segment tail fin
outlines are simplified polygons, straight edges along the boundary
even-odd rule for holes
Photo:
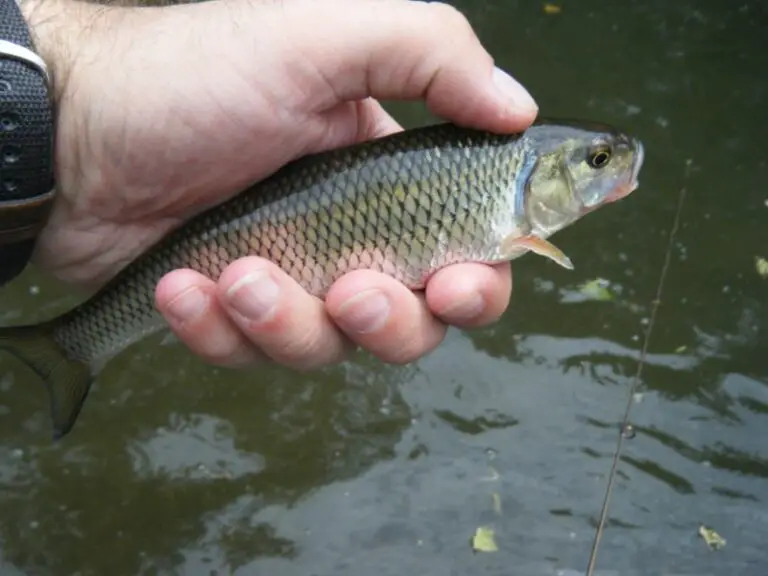
[[[87,363],[69,357],[67,353],[54,338],[54,330],[59,323],[55,320],[40,324],[15,327],[0,328],[0,351],[5,350],[20,360],[37,374],[45,382],[49,395],[51,416],[54,428],[54,439],[59,439],[71,430],[79,414],[92,383],[92,373]]]

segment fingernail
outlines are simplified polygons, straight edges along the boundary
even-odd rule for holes
[[[233,284],[227,292],[227,298],[232,307],[247,319],[260,322],[268,320],[275,313],[279,297],[279,287],[270,276],[268,272],[259,271],[245,276]]]
[[[440,316],[446,317],[453,321],[467,321],[472,320],[480,315],[483,311],[485,307],[485,301],[482,296],[476,290],[468,293],[463,297],[457,298],[447,307],[439,312]]]
[[[493,82],[503,97],[511,101],[516,108],[532,110],[537,110],[538,106],[529,92],[516,80],[500,68],[496,67],[493,72]]]
[[[349,299],[340,307],[338,321],[345,330],[362,334],[374,332],[383,327],[388,318],[390,310],[389,300],[381,291],[375,289],[362,292]]]
[[[207,307],[208,299],[206,295],[197,287],[190,287],[183,291],[168,303],[167,307],[168,311],[174,318],[177,322],[185,322],[192,321],[201,316]]]

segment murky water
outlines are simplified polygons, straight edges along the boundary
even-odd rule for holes
[[[547,14],[540,2],[459,2],[498,61],[531,88],[546,115],[588,116],[630,128],[646,142],[647,158],[638,193],[558,235],[557,242],[577,264],[573,273],[531,255],[515,263],[515,301],[502,322],[484,331],[452,332],[444,346],[427,358],[407,368],[386,367],[364,356],[346,365],[302,378],[279,368],[243,374],[209,368],[180,348],[147,341],[118,358],[103,372],[73,435],[51,444],[43,387],[9,358],[0,359],[0,574],[261,574],[346,576],[412,574],[577,575],[585,570],[623,414],[663,260],[686,161],[693,160],[686,203],[645,371],[631,414],[636,436],[626,441],[597,565],[599,575],[763,575],[768,573],[768,282],[755,271],[755,256],[768,257],[768,169],[765,152],[768,123],[768,12],[761,2],[564,2],[560,14]],[[76,302],[60,287],[32,273],[3,292],[2,324],[49,316]],[[497,553],[473,553],[468,542],[479,525],[495,529]],[[606,279],[616,297],[607,301],[586,298],[578,286],[596,278]],[[696,532],[703,522],[728,540],[723,550],[711,552]],[[409,127],[429,120],[420,107],[393,106],[396,116]]]

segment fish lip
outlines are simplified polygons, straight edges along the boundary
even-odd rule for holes
[[[625,183],[616,187],[613,192],[606,200],[608,202],[614,202],[623,199],[637,189],[639,185],[638,176],[644,162],[645,153],[643,144],[638,140],[633,141],[636,152],[634,162],[630,174]]]
[[[639,186],[639,173],[643,165],[645,154],[644,147],[641,141],[635,140],[636,155],[629,183],[633,190]]]

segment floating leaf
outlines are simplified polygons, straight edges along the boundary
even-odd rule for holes
[[[675,352],[676,354],[680,354],[686,351],[688,346],[682,345],[675,349]]]
[[[600,278],[596,278],[583,284],[579,288],[579,292],[584,296],[592,300],[605,301],[609,301],[615,299],[615,294],[610,289],[610,284],[608,280]]]
[[[554,14],[558,14],[562,12],[562,8],[558,5],[550,3],[545,3],[543,7],[545,13],[550,15]]]
[[[493,552],[498,550],[495,541],[495,534],[492,528],[486,527],[478,527],[472,540],[472,547],[475,552]]]
[[[763,278],[768,278],[768,261],[767,259],[757,256],[755,258],[755,265],[757,273]]]
[[[723,538],[716,532],[712,529],[704,525],[701,525],[698,531],[699,535],[703,538],[710,550],[716,550],[725,546],[726,540]]]

